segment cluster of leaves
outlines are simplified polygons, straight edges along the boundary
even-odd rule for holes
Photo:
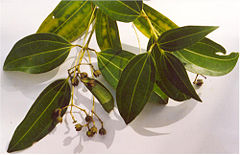
[[[194,89],[188,77],[186,70],[198,74],[213,76],[220,76],[229,73],[234,67],[238,59],[238,53],[232,53],[226,56],[226,51],[222,46],[207,38],[205,36],[217,28],[212,26],[191,26],[179,27],[166,17],[141,1],[123,1],[119,0],[111,1],[61,1],[53,11],[44,21],[41,25],[36,34],[25,37],[16,43],[7,57],[3,69],[6,71],[20,71],[32,74],[37,74],[47,72],[59,66],[64,62],[72,48],[79,46],[70,43],[83,36],[84,32],[88,32],[91,23],[95,32],[98,45],[102,52],[96,52],[97,56],[99,70],[110,85],[116,89],[116,96],[117,106],[121,116],[127,124],[131,122],[141,112],[151,95],[157,94],[161,102],[166,104],[169,98],[178,101],[183,101],[191,98],[201,101]],[[8,152],[20,150],[30,146],[35,142],[41,139],[55,127],[57,123],[52,117],[53,111],[58,108],[62,108],[68,106],[71,98],[71,89],[69,85],[69,78],[71,78],[70,84],[73,85],[71,76],[65,79],[58,80],[49,85],[39,96],[20,125],[17,128],[9,145]],[[149,40],[147,52],[137,55],[122,49],[117,23],[117,21],[124,22],[132,22]],[[94,79],[94,85],[90,84],[82,79],[80,79],[98,100],[106,111],[109,112],[113,109],[114,104],[112,95],[100,82]],[[88,49],[88,41],[86,45],[81,46],[83,50]],[[64,115],[66,109],[60,114]],[[223,55],[217,55],[218,51]],[[79,71],[74,70],[74,74]]]

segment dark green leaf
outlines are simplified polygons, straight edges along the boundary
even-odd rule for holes
[[[89,85],[91,84],[85,83],[85,85],[90,91],[98,100],[102,106],[105,110],[106,111],[109,113],[114,107],[114,100],[112,95],[108,89],[102,84],[98,81],[90,78],[87,79],[88,81],[93,80],[94,82],[94,86]]]
[[[37,32],[38,33],[55,33],[62,36],[71,42],[79,38],[84,32],[87,28],[91,15],[93,11],[93,7],[91,3],[88,0],[84,1],[66,1],[62,0],[54,10],[48,16],[43,22],[39,28]]]
[[[142,10],[142,4],[143,6],[142,0],[127,1],[117,0],[107,0],[105,1],[93,1],[104,13],[113,19],[116,20],[124,22],[131,22],[137,18],[140,14]]]
[[[95,31],[97,40],[99,47],[102,51],[106,49],[110,48],[118,50],[121,50],[122,48],[119,36],[119,33],[116,21],[111,19],[100,10],[98,10],[97,12],[96,23],[95,27],[96,25]]]
[[[122,72],[125,67],[128,63],[130,59],[134,57],[134,54],[126,51],[120,50],[118,51],[110,49],[108,49],[106,50],[101,52],[97,54],[98,62],[98,66],[102,74],[109,84],[115,88],[117,88],[118,82],[120,78]]]
[[[136,56],[130,60],[130,61],[125,68],[122,73],[117,87],[116,93],[116,97],[118,108],[119,111],[126,124],[130,123],[142,110],[147,102],[152,92],[155,81],[155,68],[151,56],[147,53],[143,54],[141,54]]]
[[[125,51],[122,50],[118,51],[110,49],[108,49],[99,53],[98,54],[98,66],[102,74],[105,79],[112,87],[116,89],[122,72],[130,60],[132,58],[136,55],[135,54]],[[154,97],[154,92],[160,97],[163,102],[166,102],[167,100],[166,96],[163,93],[160,89],[159,87],[158,89],[154,89],[154,91],[152,94]],[[155,84],[154,88],[159,86]]]
[[[43,73],[51,70],[57,67],[64,62],[64,61],[67,57],[72,46],[70,43],[63,38],[54,34],[46,33],[41,33],[37,34],[34,34],[26,37],[17,42],[12,49],[6,59],[4,65],[3,69],[6,71],[20,71],[33,74]]]
[[[161,48],[168,51],[174,51],[186,48],[199,41],[205,37],[208,34],[214,30],[218,28],[219,27],[207,26],[187,26],[178,28],[175,29],[169,30],[165,32],[159,37],[158,42]]]
[[[224,75],[231,71],[234,67],[238,59],[238,54],[236,53],[232,53],[228,56],[229,55],[222,55],[220,56],[216,55],[217,52],[225,54],[226,50],[220,45],[207,38],[204,38],[195,45],[192,46],[183,50],[179,51],[173,53],[176,57],[180,59],[182,63],[184,63],[187,70],[197,74],[201,74],[205,75],[216,76]],[[152,23],[154,28],[157,30],[159,35],[168,30],[171,29],[177,28],[178,26],[166,17],[146,4],[145,3],[143,8],[145,12],[148,16]],[[141,16],[139,16],[134,22],[135,26],[145,35],[149,38],[150,38],[151,34],[150,28],[145,18]],[[204,63],[199,63],[198,59],[204,60]],[[211,59],[205,59],[206,56],[209,57],[210,54]],[[201,50],[197,47],[202,46]],[[212,61],[213,59],[219,61]],[[208,53],[207,55],[204,54]],[[202,49],[207,49],[205,50]],[[188,51],[190,50],[191,52]]]
[[[167,104],[169,99],[169,97],[163,92],[159,86],[158,86],[155,82],[153,90],[155,95],[156,93],[158,100],[158,102],[161,104]]]
[[[172,85],[178,89],[180,91],[188,96],[189,96],[199,101],[201,101],[201,100],[197,94],[192,86],[185,69],[181,62],[173,55],[172,54],[168,52],[164,52],[164,51],[160,49],[160,47],[156,44],[152,51],[152,54],[156,64],[157,74],[157,82],[156,82],[163,92],[167,94],[170,98],[174,97],[174,95],[172,89]],[[178,98],[177,97],[173,98],[173,99],[177,100]]]
[[[19,125],[15,131],[10,143],[7,151],[10,152],[21,150],[31,146],[33,143],[38,141],[48,134],[50,132],[53,130],[57,123],[55,120],[54,115],[54,110],[68,105],[70,100],[71,92],[70,87],[67,80],[65,79],[61,79],[63,80],[58,80],[49,85],[47,88],[45,88],[34,103],[24,119]],[[61,114],[63,116],[66,110],[63,110]]]

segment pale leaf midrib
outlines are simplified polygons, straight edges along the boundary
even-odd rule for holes
[[[103,59],[111,64],[118,69],[122,71],[124,70],[118,66],[104,57],[100,55],[98,56],[102,58],[103,58]]]
[[[101,55],[107,55],[113,57],[111,58],[118,57],[120,59],[121,59],[128,62],[133,56],[134,57],[134,55],[132,55],[132,57],[130,59],[125,58],[117,55],[118,54],[113,55],[115,54],[112,54],[101,52]]]
[[[188,92],[194,96],[197,94],[191,91],[193,91],[190,86],[190,89],[189,86],[184,82],[186,81],[181,78],[181,74],[180,76],[177,70],[176,70],[174,66],[170,60],[166,55],[165,58],[166,56],[166,60],[167,58],[170,65],[171,65],[175,72],[178,76],[181,81],[185,86],[188,90]]]
[[[148,56],[147,56],[145,61],[142,66],[143,66],[140,71],[136,81],[134,87],[131,97],[130,101],[129,110],[127,116],[127,120],[129,120],[130,115],[132,108],[133,103],[133,99],[135,95],[137,84],[138,86],[138,82],[140,78],[140,77],[145,66],[148,59]],[[145,57],[144,55],[142,59],[139,59],[141,60]]]
[[[23,67],[25,66],[18,67],[14,67],[14,69],[21,68],[33,68],[46,65],[51,63],[55,61],[59,58],[66,54],[66,53],[70,51],[68,50],[69,51],[66,51],[57,57],[46,63],[38,65],[31,66],[27,66]]]
[[[236,57],[235,57],[228,59],[221,59],[214,57],[212,57],[198,53],[186,48],[182,49],[190,53],[198,55],[202,57],[204,57],[210,59],[221,61],[230,61],[236,59]],[[224,55],[223,54],[223,56],[224,56]]]
[[[55,33],[64,25],[65,25],[65,23],[69,21],[73,16],[75,16],[76,13],[89,1],[87,0],[80,6],[82,7],[80,7],[69,17],[62,23],[52,32]]]
[[[21,46],[14,47],[13,49],[15,50],[23,47],[24,46],[29,45],[27,44],[32,44],[38,42],[49,42],[59,44],[71,46],[71,44],[58,41],[54,40],[44,40],[38,39],[40,40],[36,40],[29,42],[26,43],[21,45]]]
[[[22,57],[19,58],[9,62],[8,64],[7,62],[7,65],[11,64],[24,59],[31,57],[35,57],[35,56],[48,54],[54,52],[65,49],[69,49],[71,47],[63,47],[65,48],[60,48],[53,50],[46,51],[37,53],[30,55]],[[63,53],[65,53],[64,51]]]
[[[118,2],[125,6],[129,9],[138,14],[139,14],[139,12],[132,8],[127,5],[119,0],[116,1]],[[136,6],[139,8],[138,5]],[[136,2],[136,4],[137,4],[137,3]],[[140,10],[141,9],[139,9],[139,10]]]
[[[107,72],[108,71],[115,81],[117,81],[117,84],[119,80],[116,78],[108,68],[100,58],[98,59],[103,63],[101,64],[105,67],[103,68],[106,68]]]
[[[23,136],[11,147],[13,148],[27,135],[34,126],[39,120],[46,111],[51,105],[55,99],[56,97],[62,89],[64,87],[65,83],[63,85],[64,86],[62,86],[54,97],[49,104],[45,109],[36,120]],[[49,89],[49,92],[52,91],[53,87],[50,91]],[[55,87],[54,87],[55,89],[58,85]],[[64,81],[66,82],[68,80]],[[47,92],[46,94],[48,94]]]
[[[213,31],[215,28],[211,28],[211,29],[208,29],[194,33],[192,33],[188,35],[182,36],[182,37],[171,40],[164,42],[158,43],[161,45],[159,46],[166,44],[174,42],[180,40],[188,38],[192,36],[196,36],[195,35],[203,33],[209,31],[210,33],[212,29]]]
[[[224,72],[216,71],[218,70],[208,69],[207,68],[197,65],[199,64],[196,64],[183,56],[181,53],[178,53],[179,56],[183,58],[183,59],[191,64],[195,65],[204,69],[205,70],[209,71],[207,72],[213,72],[222,73]]]

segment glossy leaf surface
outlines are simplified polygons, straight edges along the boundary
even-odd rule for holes
[[[95,29],[96,36],[97,42],[99,46],[99,47],[102,51],[106,49],[110,48],[118,50],[121,50],[122,48],[119,36],[119,33],[117,24],[115,20],[113,20],[106,15],[100,10],[98,10],[97,13]]]
[[[84,32],[87,28],[91,15],[93,11],[93,7],[90,1],[86,0],[87,1],[66,1],[62,0],[54,10],[48,16],[43,22],[39,28],[37,32],[38,33],[54,33],[60,35],[65,38],[71,42],[79,38]]]
[[[40,33],[38,34],[34,34],[26,37],[17,42],[12,49],[6,59],[4,65],[3,69],[6,71],[20,71],[33,74],[43,73],[51,70],[57,67],[64,62],[67,57],[72,46],[70,43],[63,38],[57,35],[48,33]]]
[[[220,76],[224,75],[228,73],[233,69],[237,62],[239,55],[239,53],[234,53],[234,52],[228,55],[218,55],[216,49],[208,44],[206,44],[202,42],[197,42],[197,43],[188,48],[172,53],[180,60],[185,64],[185,68],[189,71],[194,72],[198,72],[196,73],[201,74],[215,76]]]
[[[190,46],[204,38],[205,36],[216,29],[218,27],[208,26],[185,26],[183,27],[178,28],[170,30],[169,30],[165,32],[159,37],[158,42],[161,48],[167,51],[173,51],[180,50],[184,48],[186,48]]]
[[[118,50],[118,51],[110,49],[105,50],[97,54],[98,62],[98,66],[102,74],[108,83],[115,88],[117,88],[118,83],[122,72],[126,65],[128,64],[129,60],[135,56],[134,54],[123,50]]]
[[[182,63],[184,63],[187,70],[197,74],[201,74],[205,75],[216,76],[224,75],[231,71],[234,67],[238,59],[238,53],[231,53],[230,56],[226,55],[223,55],[219,56],[214,53],[218,53],[217,52],[225,54],[226,50],[220,45],[213,41],[207,38],[205,38],[198,42],[203,46],[202,49],[206,49],[205,51],[201,50],[199,50],[198,45],[191,46],[188,48],[183,49],[185,50],[178,51],[173,53],[176,57],[180,59]],[[145,4],[143,8],[145,12],[148,16],[152,23],[154,27],[158,32],[159,36],[160,35],[167,30],[172,29],[179,27],[165,16],[160,13],[149,6]],[[151,34],[151,32],[147,22],[146,19],[140,16],[134,22],[135,26],[146,36],[150,38]],[[209,49],[209,51],[208,55],[212,55],[210,59],[205,59],[206,57],[205,53],[208,52]],[[204,60],[203,63],[199,63],[198,59]],[[211,60],[212,59],[218,60],[220,61],[213,61]],[[190,50],[192,52],[186,51],[190,49]],[[224,70],[222,68],[225,66]],[[217,59],[214,58],[217,57]]]
[[[155,81],[155,68],[151,56],[147,53],[143,54],[141,54],[136,56],[130,60],[130,61],[125,68],[122,73],[117,87],[116,93],[116,97],[118,108],[119,111],[126,124],[130,123],[142,110],[147,102],[152,92]]]
[[[185,69],[181,62],[173,55],[170,53],[161,51],[161,50],[157,44],[153,49],[152,54],[156,64],[157,74],[157,82],[156,82],[163,92],[167,94],[170,97],[176,100],[178,99],[178,97],[174,97],[174,90],[172,87],[172,85],[178,89],[181,92],[199,101],[201,101],[201,100],[195,91],[189,79]],[[176,89],[175,92],[177,91]]]
[[[108,89],[101,83],[97,80],[93,80],[96,82],[94,82],[94,86],[89,86],[91,85],[85,84],[85,85],[90,91],[98,100],[106,112],[107,110],[108,114],[114,107],[114,99],[112,95]],[[90,80],[91,80],[91,78],[87,79]]]
[[[123,50],[121,51],[117,51],[110,49],[108,49],[99,53],[98,54],[98,66],[101,72],[105,79],[112,87],[116,89],[122,72],[130,60],[132,58],[136,55],[134,54]],[[155,83],[154,85],[154,92],[160,97],[163,102],[165,102],[167,101],[167,97],[165,95],[161,90]]]
[[[142,4],[143,6],[142,0],[127,1],[117,0],[107,0],[105,1],[93,1],[104,13],[113,19],[119,21],[126,22],[130,22],[136,19],[140,14],[142,10]]]
[[[44,137],[50,132],[53,130],[57,123],[55,120],[54,115],[54,110],[68,105],[70,100],[70,94],[71,92],[70,87],[67,80],[65,79],[61,79],[63,80],[58,80],[54,82],[47,87],[43,91],[38,97],[32,106],[22,122],[20,123],[15,131],[8,148],[8,152],[11,152],[21,150],[31,146],[33,143],[38,141]],[[61,114],[62,115],[64,114],[66,110],[63,110]]]

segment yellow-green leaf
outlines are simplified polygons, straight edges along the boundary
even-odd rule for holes
[[[104,13],[100,10],[97,11],[95,30],[97,42],[99,46],[99,47],[102,51],[106,49],[110,48],[118,50],[121,50],[122,48],[119,36],[119,33],[117,24],[115,20],[113,20],[110,18]]]
[[[112,95],[108,89],[101,83],[97,80],[89,78],[88,77],[87,81],[91,81],[90,80],[94,81],[92,87],[90,84],[86,83],[84,83],[85,85],[90,91],[98,100],[106,112],[107,110],[108,114],[114,107],[114,100]]]
[[[98,1],[93,1],[104,13],[113,19],[118,21],[127,22],[131,22],[137,18],[140,14],[142,10],[142,4],[143,6],[142,0],[125,1],[123,0],[106,0],[104,1],[100,0],[101,1],[97,0]]]
[[[62,0],[54,10],[48,16],[43,22],[39,28],[37,32],[38,33],[55,33],[65,38],[69,41],[71,42],[79,38],[84,32],[87,28],[90,20],[91,15],[93,12],[93,6],[91,2],[87,0],[85,1],[74,1],[68,0],[66,1]]]

